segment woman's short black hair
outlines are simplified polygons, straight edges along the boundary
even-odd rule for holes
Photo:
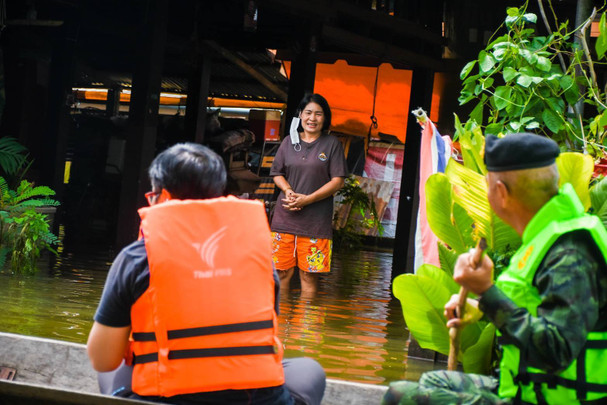
[[[331,124],[331,110],[329,105],[326,99],[322,95],[314,93],[315,94],[306,94],[302,99],[299,104],[298,108],[298,112],[302,112],[308,104],[312,102],[318,104],[322,108],[324,115],[324,121],[323,125],[322,130],[326,130],[330,128]]]
[[[172,146],[161,153],[154,159],[149,168],[149,177],[154,191],[160,191],[163,187],[176,199],[201,199],[214,198],[223,195],[226,186],[227,176],[223,160],[212,150],[202,145],[194,143],[180,143]]]

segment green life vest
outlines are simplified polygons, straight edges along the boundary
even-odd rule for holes
[[[524,403],[575,404],[582,400],[595,400],[607,396],[607,331],[593,331],[588,333],[586,344],[577,358],[571,363],[567,369],[557,374],[548,374],[543,370],[527,366],[525,355],[521,356],[521,350],[501,336],[502,358],[500,364],[499,396],[503,398],[513,398]],[[496,284],[517,306],[526,308],[532,316],[537,316],[537,307],[542,303],[537,289],[532,285],[535,273],[542,260],[555,241],[563,234],[578,230],[585,230],[589,232],[607,261],[607,232],[598,217],[586,213],[571,184],[565,184],[556,196],[551,199],[532,219],[527,226],[522,236],[523,243],[512,258],[509,266],[499,277]]]

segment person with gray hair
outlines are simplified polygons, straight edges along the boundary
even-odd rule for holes
[[[522,245],[514,254],[507,269],[493,282],[493,261],[486,255],[477,263],[473,252],[460,255],[454,268],[454,280],[480,299],[467,301],[478,308],[496,326],[501,359],[496,376],[466,374],[455,371],[436,371],[423,374],[419,382],[401,381],[392,383],[383,400],[383,404],[487,404],[516,403],[551,404],[604,403],[607,399],[607,261],[607,232],[598,217],[587,214],[572,186],[566,183],[559,189],[559,176],[555,161],[560,152],[558,145],[550,139],[531,133],[517,133],[500,138],[490,135],[486,139],[484,159],[487,169],[488,199],[492,209],[522,237]],[[448,327],[466,326],[456,313],[459,296],[455,294],[444,307]]]

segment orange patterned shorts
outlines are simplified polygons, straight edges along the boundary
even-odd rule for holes
[[[332,240],[298,236],[286,233],[272,232],[272,247],[273,261],[277,270],[287,270],[296,266],[301,270],[313,273],[324,273],[330,271],[330,266],[332,250]]]

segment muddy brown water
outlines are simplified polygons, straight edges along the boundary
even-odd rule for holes
[[[312,298],[301,296],[297,279],[292,280],[291,291],[281,293],[280,336],[285,346],[285,357],[306,356],[313,357],[321,363],[329,377],[351,381],[385,385],[392,381],[402,379],[417,380],[422,372],[436,367],[432,362],[407,357],[408,334],[399,302],[390,296],[392,255],[390,251],[357,250],[334,252],[332,273],[322,276],[318,294]],[[68,252],[63,249],[57,259],[50,260],[51,264],[34,276],[15,276],[0,271],[0,295],[2,302],[0,317],[0,331],[62,340],[79,343],[85,343],[112,259],[116,253],[109,250]]]

